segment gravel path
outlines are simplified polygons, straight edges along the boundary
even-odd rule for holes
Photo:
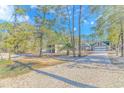
[[[108,59],[108,55],[106,51],[94,51],[93,53],[88,56],[84,57],[78,57],[68,56],[64,56],[56,57],[56,59],[67,61],[69,61],[81,63],[98,63],[107,64],[111,64],[111,62],[109,58]]]
[[[25,88],[23,87],[38,88],[61,88],[74,87],[85,88],[106,87],[124,87],[124,71],[115,66],[111,64],[110,65],[110,60],[108,59],[107,54],[105,51],[95,51],[94,53],[86,57],[78,59],[74,59],[73,62],[66,61],[68,62],[63,64],[39,69],[38,70],[32,69],[33,70],[29,73],[19,76],[11,78],[1,79],[0,82],[0,87],[18,87]],[[75,60],[77,61],[74,61]]]

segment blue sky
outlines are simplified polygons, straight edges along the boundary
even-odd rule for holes
[[[95,21],[98,15],[96,14],[92,15],[94,14],[90,14],[89,9],[90,8],[86,5],[84,6],[83,7],[82,16],[84,17],[88,16],[89,17],[82,19],[84,20],[82,25],[81,26],[82,34],[89,34],[93,32],[94,31],[90,28],[95,25]],[[13,13],[13,6],[6,6],[2,5],[4,6],[0,6],[0,15],[1,13],[0,18],[0,22],[7,21],[12,21],[13,19],[12,15]],[[37,14],[36,7],[35,5],[29,6],[31,5],[24,5],[26,6],[21,6],[28,9],[29,8],[31,8],[31,10],[26,13],[25,18],[27,20],[31,23],[34,24],[34,16],[38,15]],[[75,27],[77,33],[78,30],[78,13],[74,13],[76,14],[75,17]],[[23,17],[19,17],[18,19],[21,23],[22,21],[23,23],[24,19]],[[75,6],[75,9],[78,9],[79,7],[80,6]],[[48,18],[50,17],[49,15]]]

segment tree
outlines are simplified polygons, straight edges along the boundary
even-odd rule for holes
[[[82,11],[81,13],[82,9],[82,6],[80,5],[79,18],[79,22],[78,20],[79,24],[78,23],[79,27],[79,31],[78,34],[79,36],[78,35],[79,40],[78,45],[78,55],[80,58],[81,54],[81,15]]]
[[[96,25],[97,29],[96,28],[97,32],[103,35],[108,35],[107,38],[108,36],[111,43],[111,47],[113,48],[114,47],[117,47],[114,49],[118,50],[118,48],[120,48],[121,52],[120,50],[121,56],[123,56],[124,48],[123,48],[124,46],[123,41],[124,43],[123,38],[123,23],[124,13],[123,11],[124,7],[122,6],[100,6],[92,8],[94,10],[98,12],[99,10],[100,12],[100,16],[97,20],[97,27]],[[114,38],[112,38],[112,37],[110,36],[116,32],[114,31],[113,30],[111,34],[108,32],[110,29],[110,28],[114,28],[115,25],[117,28],[116,33],[118,34],[114,36]],[[115,38],[116,38],[120,38],[116,40],[118,41],[116,42],[119,42],[115,44],[113,41],[114,39],[115,41]],[[119,47],[117,46],[121,45],[121,47]],[[105,34],[105,33],[109,33],[110,34]]]
[[[73,56],[75,57],[76,56],[75,51],[75,29],[74,24],[75,20],[74,22],[75,18],[74,16],[75,12],[74,14],[75,8],[74,4],[73,6],[72,13],[72,42],[73,50],[72,48],[73,52]]]
[[[40,51],[39,55],[41,58],[42,54],[43,42],[43,37],[44,33],[43,33],[41,28],[44,27],[46,27],[47,29],[49,22],[48,24],[47,16],[46,18],[47,14],[51,8],[50,6],[37,6],[37,9],[38,13],[36,17],[35,15],[35,20],[37,27],[36,25],[37,31],[37,32],[40,36],[39,35],[40,43],[39,41]]]

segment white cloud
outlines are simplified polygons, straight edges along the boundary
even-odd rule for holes
[[[4,21],[8,21],[12,22],[14,19],[13,12],[14,14],[14,6],[4,5],[0,5],[0,20]],[[19,22],[29,21],[30,19],[28,15],[24,15],[26,16],[18,16],[18,18],[17,18]]]
[[[12,16],[14,11],[14,7],[12,6],[4,5],[0,5],[0,20],[7,21],[11,21],[12,20]]]

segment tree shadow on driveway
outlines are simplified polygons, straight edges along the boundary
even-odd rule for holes
[[[44,71],[38,70],[34,70],[33,68],[33,72],[34,71],[41,74],[46,75],[53,78],[64,82],[76,87],[83,88],[96,88],[96,87],[91,85],[85,84],[83,84],[79,82],[71,80],[61,76],[55,75],[55,74]]]
[[[98,88],[96,86],[85,84],[72,80],[69,79],[62,76],[56,75],[52,73],[40,70],[35,69],[30,66],[25,64],[25,63],[15,61],[17,62],[15,63],[19,63],[24,66],[37,73],[44,75],[46,75],[53,78],[64,82],[73,86],[80,88]]]

